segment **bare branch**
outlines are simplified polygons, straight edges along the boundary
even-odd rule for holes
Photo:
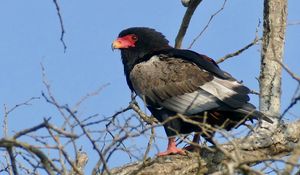
[[[104,157],[104,156],[101,151],[98,147],[98,146],[95,141],[90,134],[82,124],[75,114],[67,107],[63,106],[65,107],[61,107],[64,109],[72,116],[79,125],[84,133],[87,137],[88,139],[92,144],[94,149],[95,149],[99,156],[103,164],[103,166],[106,171],[109,175],[111,174],[109,170],[108,166]]]
[[[98,88],[94,91],[85,95],[86,96],[81,97],[81,98],[75,105],[73,109],[74,110],[76,110],[81,104],[81,103],[91,97],[96,96],[105,88],[111,84],[109,83],[107,83],[103,85]]]
[[[60,24],[61,29],[61,33],[60,40],[63,46],[64,50],[65,53],[67,48],[67,47],[64,40],[64,36],[65,32],[64,25],[60,10],[60,7],[57,1],[58,0],[53,0],[54,6],[55,4],[56,9]]]
[[[36,126],[26,129],[25,129],[21,131],[20,131],[14,135],[13,139],[16,139],[31,132],[33,132],[40,129],[45,127],[47,122],[51,119],[50,118],[48,119],[47,119],[42,123]]]
[[[274,61],[281,65],[282,68],[295,80],[300,84],[300,77],[294,73],[294,72],[289,69],[287,65],[283,64],[281,61],[273,59],[275,60],[272,61]],[[281,113],[280,120],[284,117],[284,116],[293,106],[297,104],[297,103],[300,99],[300,94],[298,97],[297,95],[294,99],[293,97],[291,104],[286,108],[282,114]]]
[[[161,174],[175,174],[179,171],[191,168],[193,173],[199,168],[207,171],[203,173],[212,173],[220,171],[220,165],[222,168],[222,164],[231,162],[235,159],[235,164],[230,165],[238,168],[243,171],[257,174],[261,174],[260,172],[249,167],[249,166],[265,161],[285,161],[279,158],[289,155],[292,150],[296,149],[296,144],[300,138],[300,130],[296,128],[300,125],[300,120],[280,127],[277,130],[274,135],[270,136],[272,141],[270,145],[266,147],[261,145],[256,145],[258,138],[254,136],[241,139],[235,139],[225,144],[216,145],[224,151],[212,151],[203,147],[202,148],[200,157],[202,162],[200,166],[194,164],[198,161],[199,155],[190,153],[186,156],[179,155],[175,155],[155,158],[147,161],[152,163],[146,164],[139,162],[127,165],[111,170],[112,174],[118,175],[121,174],[136,171],[143,165],[143,169],[137,174],[150,174],[155,171]],[[240,159],[236,159],[234,155],[238,153]],[[224,152],[228,153],[226,157]],[[228,155],[233,155],[233,157]]]
[[[287,161],[288,162],[290,163],[287,163],[285,169],[283,173],[284,174],[289,175],[287,174],[292,174],[293,169],[295,168],[295,164],[298,162],[300,155],[300,142],[298,142],[295,147],[295,148],[291,153],[291,155]]]
[[[145,162],[147,159],[147,157],[152,146],[152,143],[155,138],[155,134],[154,127],[151,127],[151,133],[150,137],[146,150],[144,154],[143,161]]]
[[[250,43],[244,47],[240,49],[235,52],[228,54],[223,57],[219,58],[216,62],[218,64],[228,59],[229,58],[234,57],[240,54],[251,47],[256,44],[263,39],[261,38],[254,37],[256,38]]]
[[[17,141],[13,139],[9,139],[3,138],[4,139],[0,139],[0,147],[19,147],[25,149],[25,150],[30,152],[37,156],[40,160],[40,162],[44,167],[47,173],[51,175],[54,175],[54,173],[53,169],[55,169],[57,172],[58,170],[53,163],[43,152],[36,148],[31,145],[30,145],[26,143]]]
[[[78,138],[79,136],[74,133],[71,133],[56,127],[56,126],[53,125],[47,122],[44,124],[46,124],[46,128],[51,129],[60,134],[66,137],[68,137],[74,139]]]
[[[188,48],[189,50],[198,39],[199,39],[209,26],[212,21],[216,15],[218,15],[224,8],[227,1],[228,0],[224,0],[223,4],[222,4],[221,8],[212,15],[211,16],[209,20],[205,26],[202,30],[193,40],[189,46]]]
[[[289,26],[296,25],[300,25],[300,21],[291,21],[290,23],[289,21],[287,25]]]
[[[14,175],[18,175],[19,174],[17,169],[15,156],[13,152],[13,148],[11,147],[7,147],[7,149],[11,162],[12,170],[14,174]]]
[[[272,61],[275,61],[282,66],[287,73],[294,79],[300,83],[300,76],[296,75],[293,71],[290,70],[288,66],[281,62],[282,61],[276,60],[275,59]]]
[[[57,144],[59,149],[59,151],[65,158],[70,165],[71,165],[72,169],[73,170],[77,173],[75,174],[81,175],[83,174],[77,167],[75,164],[75,162],[71,160],[70,156],[67,154],[62,145],[59,139],[59,137],[56,137],[48,127],[47,129],[50,135]],[[63,163],[60,164],[64,165]]]
[[[138,105],[135,103],[131,103],[130,106],[139,116],[140,117],[142,118],[144,122],[147,122],[145,123],[152,125],[150,124],[158,123],[157,119],[156,118],[147,116],[146,114],[142,112]]]
[[[298,97],[294,98],[290,104],[284,111],[280,117],[281,120],[287,112],[295,105],[296,105],[299,100],[300,102],[300,94]]]
[[[18,108],[22,106],[27,106],[32,104],[30,102],[34,100],[40,99],[40,97],[31,97],[31,98],[27,100],[24,102],[20,103],[16,105],[12,108],[6,111],[5,114],[6,115],[8,115],[12,112]]]
[[[188,28],[192,17],[197,7],[202,1],[203,0],[191,0],[191,2],[189,2],[189,5],[182,20],[182,22],[179,30],[175,40],[175,48],[181,48],[182,42]]]

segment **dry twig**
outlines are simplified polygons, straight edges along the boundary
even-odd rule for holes
[[[228,54],[223,57],[219,58],[216,62],[218,64],[228,59],[229,58],[234,57],[240,54],[251,47],[256,44],[263,39],[261,38],[254,37],[256,38],[250,43],[244,47],[232,53]]]
[[[60,40],[63,46],[64,50],[65,53],[67,48],[67,47],[64,40],[64,36],[65,32],[64,25],[62,17],[60,10],[60,7],[57,1],[58,0],[53,0],[53,2],[56,8],[57,13],[59,20],[61,31],[61,33]]]
[[[216,15],[218,15],[224,8],[227,1],[228,0],[224,0],[224,1],[220,9],[218,10],[212,15],[211,16],[207,23],[200,33],[195,37],[189,46],[188,49],[190,49],[198,39],[199,39],[209,26],[212,21]]]

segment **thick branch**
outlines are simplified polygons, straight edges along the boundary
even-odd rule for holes
[[[300,137],[300,120],[286,125],[283,125],[277,129],[274,135],[263,138],[261,142],[257,142],[257,137],[253,135],[243,139],[236,139],[226,144],[218,145],[219,149],[212,151],[209,149],[202,148],[200,156],[195,153],[191,153],[186,156],[176,155],[154,158],[145,162],[137,162],[117,168],[111,170],[111,173],[116,175],[127,174],[134,172],[139,175],[143,174],[144,175],[157,174],[158,171],[160,175],[187,174],[196,174],[199,169],[203,173],[211,173],[219,171],[227,171],[223,164],[228,164],[233,161],[228,155],[238,153],[239,157],[238,162],[234,162],[236,168],[242,170],[250,170],[248,165],[254,165],[255,163],[259,163],[263,161],[284,161],[280,158],[290,154],[294,149],[296,147]],[[260,144],[265,138],[268,143]],[[225,150],[223,152],[219,150]]]
[[[283,56],[285,37],[286,26],[287,12],[287,0],[264,0],[264,19],[263,28],[264,26],[262,45],[261,63],[260,82],[260,110],[270,116],[274,116],[274,119],[278,120],[280,113],[280,107],[281,85],[281,76],[282,66],[276,61],[282,62]]]

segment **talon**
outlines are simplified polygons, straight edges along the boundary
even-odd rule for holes
[[[182,149],[176,147],[175,138],[173,137],[174,138],[169,138],[169,141],[167,150],[165,152],[161,152],[156,155],[158,156],[163,156],[175,154],[186,155],[185,151]]]
[[[177,148],[174,148],[170,149],[166,150],[168,151],[158,153],[157,156],[162,156],[171,155],[175,154],[186,155],[185,151],[182,149]]]

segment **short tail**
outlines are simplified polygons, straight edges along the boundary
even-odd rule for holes
[[[246,118],[261,120],[264,120],[270,123],[274,123],[273,122],[271,119],[261,112],[256,110],[254,105],[253,105],[249,103],[246,104],[242,106],[244,107],[239,108],[235,110],[234,111],[241,114]]]

